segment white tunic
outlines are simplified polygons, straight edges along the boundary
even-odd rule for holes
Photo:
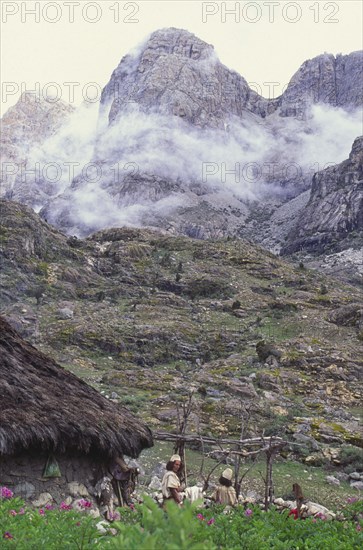
[[[172,496],[171,493],[170,488],[179,488],[180,486],[180,482],[179,478],[175,472],[171,471],[167,471],[164,475],[162,482],[162,493],[164,498],[169,498]]]

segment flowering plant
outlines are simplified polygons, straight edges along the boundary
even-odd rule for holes
[[[84,499],[80,499],[78,502],[79,506],[83,509],[88,509],[92,508],[92,502],[89,501]]]
[[[1,487],[0,488],[0,498],[5,499],[10,499],[13,497],[13,493],[11,490],[4,486],[3,486]]]
[[[63,500],[60,505],[60,510],[68,511],[72,510],[72,506],[67,504],[66,504]]]
[[[88,515],[81,511],[73,510],[71,506],[63,502],[58,509],[50,504],[36,510],[30,507],[25,507],[24,502],[19,498],[11,498],[9,489],[2,487],[0,503],[0,542],[0,548],[15,548],[19,550],[37,549],[58,550],[62,548],[78,548],[84,550],[93,548],[101,536],[97,529],[95,520]]]

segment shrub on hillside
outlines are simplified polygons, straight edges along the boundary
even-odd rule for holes
[[[340,451],[339,460],[342,466],[343,466],[351,472],[355,470],[362,470],[362,449],[352,446],[343,446]]]

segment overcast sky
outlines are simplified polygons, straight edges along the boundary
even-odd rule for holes
[[[113,70],[125,54],[152,32],[160,28],[172,26],[187,29],[214,46],[221,61],[244,76],[254,89],[265,96],[278,95],[304,61],[325,52],[347,54],[362,48],[362,4],[360,0],[329,1],[321,0],[284,1],[272,0],[220,2],[150,0],[137,2],[72,0],[44,1],[9,1],[1,0],[1,73],[2,87],[1,108],[3,112],[18,100],[21,90],[33,90],[38,82],[42,95],[50,93],[76,105],[82,101],[82,97],[92,100],[108,81]],[[76,93],[72,98],[71,88]]]

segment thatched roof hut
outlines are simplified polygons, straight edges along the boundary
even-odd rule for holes
[[[45,453],[75,453],[97,457],[105,461],[122,454],[137,458],[143,448],[151,447],[153,443],[150,430],[126,409],[109,401],[94,389],[23,340],[4,319],[0,318],[0,457],[15,455],[25,451],[41,451]]]

